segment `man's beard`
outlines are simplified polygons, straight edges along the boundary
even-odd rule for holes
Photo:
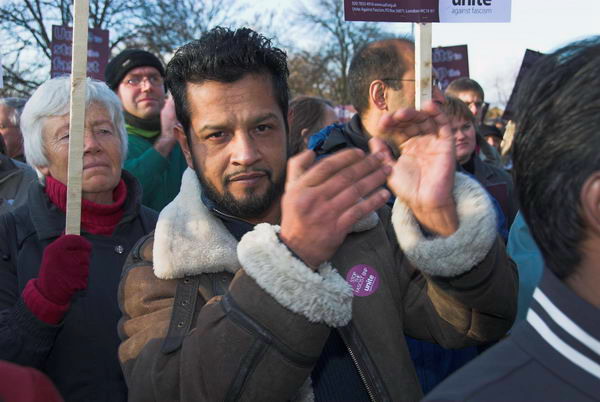
[[[235,172],[234,174],[253,172],[261,172],[266,174],[269,185],[266,191],[260,195],[255,193],[256,189],[247,189],[244,196],[240,199],[236,199],[228,189],[230,183],[229,179],[233,174],[225,176],[222,181],[223,193],[219,192],[216,187],[207,180],[198,166],[195,160],[193,159],[194,169],[202,187],[202,190],[207,197],[216,204],[217,209],[221,212],[234,217],[246,220],[259,218],[263,217],[283,193],[285,185],[285,171],[275,183],[272,179],[272,172],[266,169],[250,168]]]

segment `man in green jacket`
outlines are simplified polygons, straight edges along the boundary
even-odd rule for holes
[[[138,49],[126,49],[111,60],[105,71],[106,84],[117,93],[123,105],[129,144],[127,156],[124,167],[138,179],[143,189],[143,204],[160,212],[179,192],[183,172],[187,166],[174,134],[174,129],[177,121],[172,100],[166,98],[164,79],[165,72],[160,60],[151,53]]]

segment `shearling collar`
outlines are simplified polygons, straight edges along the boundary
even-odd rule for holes
[[[201,187],[194,171],[189,167],[183,174],[180,192],[173,201],[164,208],[160,214],[155,230],[153,250],[154,262],[154,274],[161,279],[172,279],[204,273],[229,272],[234,273],[241,267],[237,257],[237,241],[226,228],[222,221],[210,212],[203,203],[201,197]],[[353,231],[358,232],[371,229],[379,222],[377,214],[373,212],[354,226]]]
[[[174,200],[163,209],[159,216],[155,231],[155,236],[153,249],[154,263],[154,274],[161,279],[168,279],[181,278],[185,276],[226,271],[234,273],[240,268],[236,252],[237,242],[225,227],[221,221],[208,211],[201,199],[201,188],[194,171],[189,167],[184,173],[182,179],[181,190]]]

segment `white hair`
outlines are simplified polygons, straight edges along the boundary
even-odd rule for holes
[[[63,76],[51,79],[39,86],[27,102],[21,115],[21,129],[24,141],[24,154],[29,165],[36,167],[44,167],[48,165],[48,161],[45,152],[43,133],[44,126],[47,118],[67,115],[70,111],[70,76]],[[121,142],[121,158],[124,162],[127,152],[127,133],[125,128],[121,102],[115,93],[103,82],[86,77],[86,98],[85,103],[87,109],[93,103],[98,103],[105,107],[108,112],[116,130],[118,131]]]

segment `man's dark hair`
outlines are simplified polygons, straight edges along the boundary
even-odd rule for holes
[[[400,80],[408,68],[404,59],[400,54],[398,45],[404,43],[412,47],[414,43],[408,39],[400,38],[395,39],[388,39],[370,43],[364,46],[355,53],[350,65],[348,75],[348,81],[349,93],[352,104],[361,116],[366,112],[369,106],[369,89],[371,82],[378,80],[382,80],[393,89],[398,90],[402,88],[402,82]]]
[[[567,278],[581,262],[581,248],[585,233],[585,225],[581,205],[581,191],[585,182],[592,173],[600,170],[600,98],[597,90],[600,86],[600,37],[594,37],[583,41],[572,43],[543,58],[532,67],[518,93],[517,130],[513,147],[514,173],[523,214],[549,268],[561,279]]]
[[[216,27],[197,40],[191,42],[178,49],[168,65],[166,83],[174,99],[176,114],[188,137],[191,124],[186,88],[188,83],[200,84],[206,81],[215,81],[225,83],[231,83],[239,80],[247,74],[269,74],[272,79],[274,93],[283,115],[286,131],[288,131],[287,118],[289,96],[287,58],[285,52],[273,46],[270,40],[262,35],[248,28],[241,28],[236,30],[220,27]]]
[[[458,97],[460,93],[467,92],[473,92],[479,95],[482,101],[484,100],[484,91],[480,84],[474,80],[466,77],[463,77],[451,82],[447,88],[444,94],[455,97]]]

